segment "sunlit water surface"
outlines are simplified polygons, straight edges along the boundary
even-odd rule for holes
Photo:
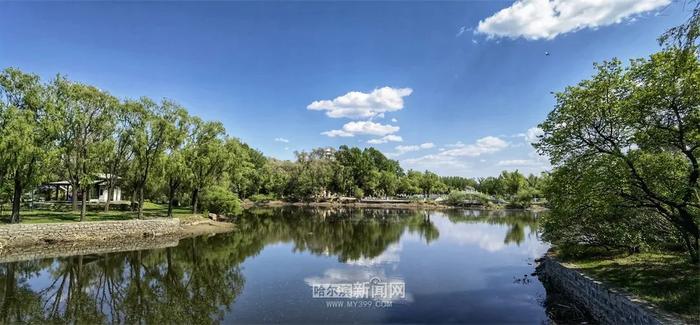
[[[548,249],[537,237],[537,214],[511,211],[490,212],[470,210],[426,211],[370,209],[340,209],[263,208],[247,211],[236,220],[237,229],[234,233],[183,240],[175,247],[133,252],[79,256],[0,264],[0,314],[4,323],[20,322],[137,323],[161,324],[182,323],[426,323],[516,323],[537,324],[548,321],[543,302],[547,293],[534,275],[534,260]],[[370,297],[319,297],[319,289],[325,285],[360,284],[373,280],[383,283],[403,284],[403,294],[374,299]]]

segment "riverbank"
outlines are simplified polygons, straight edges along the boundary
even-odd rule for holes
[[[230,223],[218,222],[195,216],[181,219],[177,218],[164,218],[137,220],[26,224],[0,225],[0,263],[21,260],[100,253],[137,250],[176,246],[178,241],[182,239],[207,234],[228,232],[234,230],[234,225]]]
[[[586,309],[598,321],[604,323],[667,324],[697,324],[700,320],[700,274],[697,266],[687,262],[683,256],[657,253],[650,253],[561,260],[557,257],[555,251],[551,251],[538,261],[537,273],[545,285],[555,290],[561,291]]]
[[[243,208],[264,207],[280,207],[287,206],[310,207],[341,208],[373,208],[396,209],[431,209],[435,210],[450,209],[462,209],[485,210],[491,211],[498,210],[517,210],[537,212],[547,211],[548,209],[541,206],[534,206],[526,208],[510,208],[502,205],[478,206],[456,206],[424,201],[419,201],[407,203],[377,203],[355,202],[294,202],[280,201],[258,202],[244,201]]]

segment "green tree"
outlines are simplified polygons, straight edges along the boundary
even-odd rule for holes
[[[576,171],[568,174],[555,173],[552,183],[564,182],[574,185],[583,182],[590,184],[590,188],[574,194],[582,196],[594,192],[597,200],[582,202],[564,193],[550,193],[555,208],[563,218],[574,220],[581,218],[586,204],[596,204],[602,207],[609,205],[605,202],[616,202],[639,215],[651,214],[673,226],[693,261],[699,261],[698,250],[700,205],[698,197],[700,169],[697,164],[700,147],[700,64],[697,55],[697,41],[699,21],[697,8],[694,17],[682,30],[685,34],[677,34],[678,43],[668,43],[664,49],[648,58],[633,60],[628,67],[617,60],[596,64],[597,73],[591,78],[556,94],[557,103],[554,109],[540,126],[545,132],[537,147],[541,152],[549,155],[556,169],[566,168]],[[613,181],[618,185],[611,189],[606,185]],[[590,175],[581,179],[580,174]]]
[[[185,151],[186,162],[191,171],[192,179],[192,192],[191,201],[193,214],[197,214],[199,195],[203,190],[214,182],[215,178],[221,174],[227,163],[227,154],[224,145],[225,130],[222,123],[218,122],[207,122],[197,118],[193,118],[193,130],[190,136],[189,144]]]
[[[436,174],[426,170],[422,176],[420,180],[419,186],[421,189],[425,197],[429,197],[432,194],[441,190],[444,190],[445,187],[440,180],[439,176]]]
[[[135,192],[138,196],[138,218],[143,218],[144,192],[149,180],[153,166],[161,156],[166,148],[168,136],[172,131],[177,115],[176,113],[179,106],[171,101],[163,100],[160,105],[147,98],[143,98],[137,101],[128,101],[128,105],[131,105],[138,117],[136,125],[134,127],[134,140],[132,148],[134,157],[132,165],[132,169],[134,174],[134,187]]]
[[[0,154],[4,167],[4,173],[13,180],[11,222],[19,222],[22,195],[25,190],[38,184],[41,180],[54,167],[56,133],[57,127],[55,106],[52,104],[45,86],[41,84],[38,76],[31,74],[26,74],[17,69],[9,68],[0,73],[0,94],[3,108],[2,117],[2,135],[0,148],[4,149]]]
[[[173,205],[177,195],[182,186],[191,179],[190,171],[186,163],[184,153],[186,146],[185,142],[191,127],[190,119],[185,109],[179,106],[174,108],[174,128],[171,128],[166,136],[166,151],[162,161],[162,173],[167,184],[167,200],[168,204],[167,213],[167,217],[172,217]]]
[[[118,175],[125,175],[133,153],[132,147],[135,133],[134,127],[138,115],[132,110],[133,106],[126,103],[120,103],[116,107],[114,121],[115,121],[114,130],[108,145],[109,149],[105,155],[107,189],[108,193],[105,205],[105,212],[109,211],[115,187],[122,177]]]
[[[77,209],[77,191],[81,193],[80,221],[83,221],[86,213],[87,198],[96,175],[103,170],[104,158],[110,150],[111,138],[114,128],[114,114],[119,101],[107,93],[94,87],[70,81],[59,75],[53,84],[60,123],[59,130],[59,145],[61,150],[63,166],[69,178],[73,191],[73,209]]]

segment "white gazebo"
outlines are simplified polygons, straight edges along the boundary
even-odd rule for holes
[[[89,187],[87,193],[87,201],[92,202],[106,202],[108,197],[108,181],[110,176],[107,174],[98,174]],[[71,201],[75,198],[70,197],[72,190],[72,186],[69,181],[63,180],[46,183],[43,185],[49,189],[49,201]],[[121,201],[121,189],[118,185],[114,185],[113,194],[110,201],[113,202]],[[121,177],[117,177],[118,181]],[[63,191],[63,195],[59,194]]]

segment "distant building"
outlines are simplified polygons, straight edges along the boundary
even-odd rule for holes
[[[68,180],[61,180],[43,184],[42,189],[47,192],[46,201],[73,201],[72,194],[72,186]],[[88,202],[106,202],[108,197],[108,182],[110,175],[106,174],[97,174],[94,181],[90,185],[86,192]],[[118,184],[114,186],[112,197],[110,201],[114,202],[121,201],[122,197],[121,189]],[[78,197],[77,200],[82,200],[81,193],[78,193]],[[117,180],[121,179],[119,176]]]

